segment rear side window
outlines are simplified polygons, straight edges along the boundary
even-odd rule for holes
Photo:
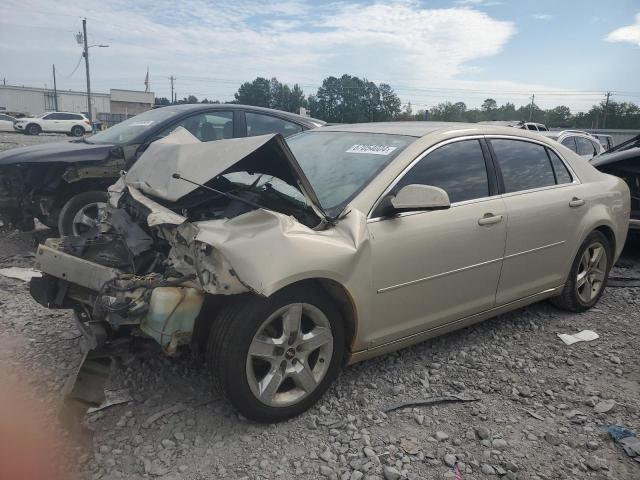
[[[547,149],[552,165],[556,178],[556,184],[562,184],[571,183],[572,179],[571,175],[562,161],[554,151]]]
[[[581,137],[577,137],[575,138],[577,145],[577,153],[580,155],[588,155],[592,156],[596,154],[595,148],[591,141],[585,138]]]
[[[246,118],[247,136],[255,136],[274,133],[280,133],[285,137],[301,132],[302,128],[300,125],[268,115],[257,114],[250,112],[246,112]]]
[[[417,163],[398,183],[394,189],[396,192],[404,186],[411,184],[429,185],[439,187],[446,191],[452,203],[489,196],[489,185],[483,152],[478,140],[466,140],[445,145],[430,153]]]
[[[525,190],[555,185],[555,176],[545,148],[541,145],[524,141],[500,139],[492,139],[491,144],[495,153],[497,163],[501,171],[505,189],[505,193],[515,192]]]
[[[575,137],[567,137],[561,141],[561,144],[573,151],[577,152],[576,142],[575,141]]]

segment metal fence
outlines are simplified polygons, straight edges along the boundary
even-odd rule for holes
[[[614,145],[617,145],[636,136],[640,134],[640,130],[622,129],[585,129],[585,131],[594,134],[610,135],[613,139]]]

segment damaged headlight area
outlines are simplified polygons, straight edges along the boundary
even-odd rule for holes
[[[212,252],[212,248],[192,241],[196,228],[190,224],[150,227],[146,223],[150,210],[135,201],[127,194],[120,198],[120,209],[108,204],[100,213],[101,218],[96,231],[89,235],[49,239],[37,249],[37,267],[44,273],[43,277],[31,283],[31,293],[38,302],[49,308],[74,308],[84,331],[90,339],[90,348],[96,348],[105,340],[132,334],[145,334],[157,341],[168,355],[175,353],[178,346],[189,342],[195,321],[202,307],[205,293],[237,293],[246,289],[237,282],[220,283],[225,276],[218,273],[224,266],[224,261]]]

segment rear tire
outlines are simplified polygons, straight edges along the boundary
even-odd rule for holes
[[[210,331],[207,349],[207,361],[214,386],[244,417],[260,422],[273,422],[282,421],[300,414],[310,408],[328,388],[338,374],[344,353],[344,330],[339,311],[330,299],[320,291],[314,290],[307,286],[293,286],[266,298],[248,294],[231,298],[228,304],[221,309]]]
[[[35,124],[28,124],[25,128],[25,134],[30,135],[39,135],[42,131],[41,127],[39,125]]]
[[[75,137],[79,137],[84,135],[85,133],[85,129],[82,127],[77,125],[71,128],[71,135]]]
[[[605,289],[609,272],[612,266],[613,254],[611,245],[604,234],[596,230],[590,233],[582,244],[575,258],[568,278],[560,295],[551,299],[551,303],[559,308],[573,312],[583,312],[593,307],[601,297]]]
[[[82,235],[92,229],[97,223],[97,214],[100,204],[105,204],[108,200],[108,193],[99,191],[87,191],[74,196],[66,202],[60,211],[58,222],[58,228],[60,236]]]

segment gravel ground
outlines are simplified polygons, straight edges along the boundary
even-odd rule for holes
[[[226,403],[211,394],[206,370],[186,353],[174,359],[154,354],[126,359],[117,365],[109,382],[109,389],[128,389],[134,399],[87,416],[87,424],[94,434],[83,442],[60,433],[57,438],[67,478],[140,479],[294,478],[367,479],[453,479],[452,464],[459,460],[465,480],[503,477],[511,479],[640,479],[640,463],[634,462],[601,431],[609,424],[623,425],[640,432],[640,358],[639,339],[640,301],[637,287],[608,288],[596,308],[582,314],[568,314],[542,302],[402,351],[348,367],[317,405],[298,418],[276,425],[258,425],[237,416]],[[43,309],[32,300],[24,282],[0,277],[0,383],[11,379],[28,390],[46,416],[42,423],[55,430],[53,415],[64,383],[80,363],[78,335],[69,312]],[[46,229],[29,234],[6,230],[0,231],[0,267],[32,265],[35,243],[50,234]],[[402,401],[435,397],[447,394],[460,394],[478,401],[400,409],[385,415],[384,407]],[[612,272],[615,277],[640,277],[640,248],[632,245]],[[565,347],[555,333],[574,333],[584,329],[595,330],[601,338]],[[0,149],[11,148],[14,143],[51,141],[53,136],[29,137],[0,135]]]

